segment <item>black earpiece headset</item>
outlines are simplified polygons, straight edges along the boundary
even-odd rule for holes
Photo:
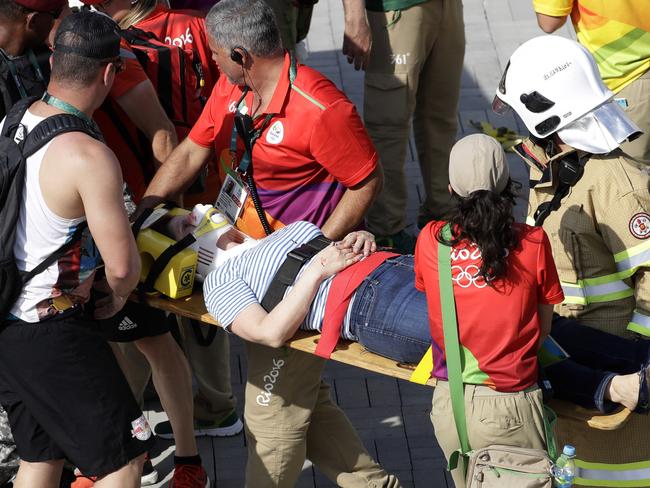
[[[243,66],[244,62],[244,54],[248,54],[246,49],[241,46],[235,46],[231,49],[230,56],[230,57],[233,61],[241,66]]]

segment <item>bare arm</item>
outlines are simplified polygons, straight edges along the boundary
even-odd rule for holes
[[[115,100],[141,132],[142,131],[150,142],[156,166],[160,166],[170,155],[178,143],[175,127],[169,119],[161,105],[155,90],[153,86],[149,80],[145,80]]]
[[[279,347],[292,337],[309,312],[311,304],[323,280],[361,259],[363,253],[356,253],[351,246],[338,243],[338,245],[330,245],[316,255],[285,298],[268,314],[259,304],[251,304],[238,314],[231,326],[231,331],[246,340],[273,347]]]
[[[353,64],[356,70],[367,68],[369,54],[372,42],[372,37],[366,13],[364,0],[343,0],[345,26],[342,53],[347,56],[349,64]]]
[[[538,313],[540,320],[540,336],[538,344],[538,351],[540,348],[544,341],[551,331],[553,312],[554,306],[549,304],[538,304]]]
[[[357,227],[364,217],[367,211],[374,199],[381,189],[383,184],[383,173],[380,167],[378,166],[369,176],[356,186],[348,188],[333,212],[322,227],[322,231],[325,236],[331,239],[339,239]]]
[[[90,231],[104,262],[107,282],[114,295],[121,297],[127,297],[137,284],[140,273],[140,259],[126,213],[122,197],[122,178],[119,164],[113,153],[104,145],[94,141],[82,155],[85,161],[80,167],[82,171],[77,172],[74,183],[81,198]]]
[[[565,24],[567,16],[558,17],[546,15],[547,14],[536,13],[538,25],[545,33],[553,33]]]
[[[158,169],[146,191],[140,207],[151,207],[166,199],[170,199],[181,195],[188,186],[193,182],[212,154],[212,149],[201,146],[186,138],[171,154],[162,167]]]

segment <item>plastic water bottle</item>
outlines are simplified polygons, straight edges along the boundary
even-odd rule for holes
[[[554,480],[554,486],[560,488],[571,488],[573,485],[576,472],[576,468],[574,459],[575,457],[575,448],[570,445],[565,445],[561,456],[556,461],[553,472]]]

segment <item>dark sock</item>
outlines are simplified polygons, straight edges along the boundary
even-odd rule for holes
[[[202,464],[200,455],[196,454],[198,455],[190,456],[174,456],[174,464],[177,465],[181,464],[201,466],[201,464]]]

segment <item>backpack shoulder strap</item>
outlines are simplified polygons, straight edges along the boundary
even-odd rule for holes
[[[53,116],[46,118],[30,131],[23,145],[23,154],[25,159],[39,150],[48,142],[58,135],[70,132],[83,132],[100,141],[104,141],[100,131],[87,122],[76,116],[69,114],[58,114]]]
[[[81,239],[83,232],[87,227],[87,222],[83,221],[78,225],[68,241],[61,246],[41,262],[31,270],[22,274],[22,280],[24,285],[37,275],[44,271],[53,264],[70,249]]]
[[[38,100],[38,97],[29,97],[16,102],[8,112],[6,116],[1,135],[8,137],[12,137],[20,123],[26,111],[34,102]]]

